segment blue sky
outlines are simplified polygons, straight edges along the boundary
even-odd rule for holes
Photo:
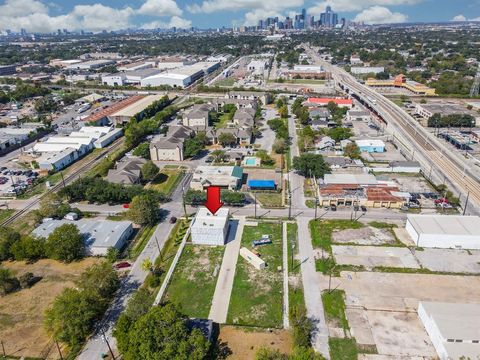
[[[282,17],[299,12],[302,7],[317,18],[328,4],[344,18],[369,23],[389,23],[425,21],[480,20],[480,0],[299,0],[162,0],[0,0],[0,30],[8,29],[17,30],[24,28],[33,32],[49,32],[61,28],[76,30],[81,29],[95,31],[120,29],[129,27],[144,28],[188,27],[193,26],[202,28],[227,26],[254,25],[261,19],[270,16],[278,16]]]

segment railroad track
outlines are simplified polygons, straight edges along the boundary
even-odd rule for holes
[[[465,195],[469,192],[471,201],[478,206],[480,205],[480,182],[468,170],[464,164],[463,168],[458,164],[458,160],[454,159],[450,153],[439,150],[439,145],[425,133],[425,131],[412,123],[405,113],[394,104],[387,99],[372,90],[358,84],[349,79],[344,76],[340,75],[344,84],[356,91],[361,92],[373,97],[377,100],[377,105],[381,106],[383,111],[380,111],[385,118],[385,113],[389,117],[394,120],[393,124],[398,126],[409,139],[420,149],[432,166],[435,165],[443,174],[448,179],[462,191]]]
[[[99,160],[101,160],[110,153],[114,151],[120,147],[124,143],[120,139],[111,146],[100,153],[94,158],[85,163],[80,166],[72,173],[64,177],[63,181],[59,182],[50,188],[47,192],[40,196],[34,199],[22,209],[13,214],[12,216],[1,223],[2,226],[7,226],[12,224],[16,220],[24,215],[28,212],[40,202],[42,198],[48,194],[56,192],[63,187],[63,184],[67,185],[75,180],[80,174],[89,170],[93,168]]]

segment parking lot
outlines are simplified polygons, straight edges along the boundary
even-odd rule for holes
[[[37,172],[30,170],[24,170],[8,169],[5,167],[0,167],[0,194],[3,195],[10,196],[15,195],[22,192],[32,185],[38,176]]]

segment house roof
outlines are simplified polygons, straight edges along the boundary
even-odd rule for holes
[[[338,105],[351,105],[353,104],[353,100],[351,99],[347,99],[327,98],[315,98],[311,97],[313,98],[308,98],[306,102],[308,103],[321,104],[328,104],[329,102],[333,102]]]

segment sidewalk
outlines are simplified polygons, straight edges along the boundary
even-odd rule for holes
[[[241,243],[241,239],[245,222],[245,217],[241,217],[237,220],[230,221],[229,238],[225,250],[221,266],[218,277],[210,311],[208,318],[220,324],[226,323],[231,293],[233,288],[233,284],[236,266]]]

